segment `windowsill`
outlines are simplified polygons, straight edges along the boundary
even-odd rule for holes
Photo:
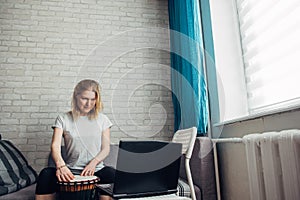
[[[247,116],[236,118],[237,119],[228,120],[221,122],[213,124],[214,127],[217,127],[232,124],[234,123],[247,121],[256,119],[261,118],[268,116],[280,114],[284,113],[291,112],[298,110],[300,110],[300,105],[296,105],[298,106],[293,106],[280,109],[273,110],[267,111],[262,112],[254,114],[251,114]]]

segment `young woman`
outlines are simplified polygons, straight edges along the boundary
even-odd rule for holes
[[[55,199],[55,194],[57,190],[57,182],[60,181],[67,182],[73,179],[74,175],[89,176],[95,175],[99,177],[101,183],[113,183],[115,170],[110,167],[104,166],[103,161],[109,153],[110,149],[110,129],[112,124],[108,117],[101,112],[103,106],[101,101],[100,88],[99,84],[93,80],[81,80],[76,86],[73,93],[72,104],[72,111],[59,115],[56,120],[53,126],[53,134],[51,146],[51,154],[56,167],[48,167],[42,170],[39,175],[36,188],[36,200],[49,200]],[[63,138],[66,155],[63,159],[61,152],[61,144]],[[100,200],[107,200],[111,198],[107,196],[101,196]]]

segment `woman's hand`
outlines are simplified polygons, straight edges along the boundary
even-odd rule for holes
[[[83,176],[93,176],[95,172],[95,169],[98,163],[98,160],[94,159],[92,160],[91,160],[87,166],[86,166],[80,175]]]
[[[56,171],[56,175],[60,183],[61,182],[68,182],[74,179],[74,175],[73,174],[70,170],[66,165],[59,167]]]

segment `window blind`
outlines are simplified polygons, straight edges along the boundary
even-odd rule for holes
[[[283,106],[291,106],[296,104],[300,105],[300,0],[236,0],[237,12],[238,12],[240,33],[243,55],[246,80],[248,104],[250,113],[253,113]]]

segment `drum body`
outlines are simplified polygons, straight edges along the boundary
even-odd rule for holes
[[[68,182],[58,182],[59,192],[58,194],[59,200],[94,200],[95,196],[95,187],[97,183],[98,183],[100,179],[96,176],[83,176],[75,175],[75,177],[72,181]]]

